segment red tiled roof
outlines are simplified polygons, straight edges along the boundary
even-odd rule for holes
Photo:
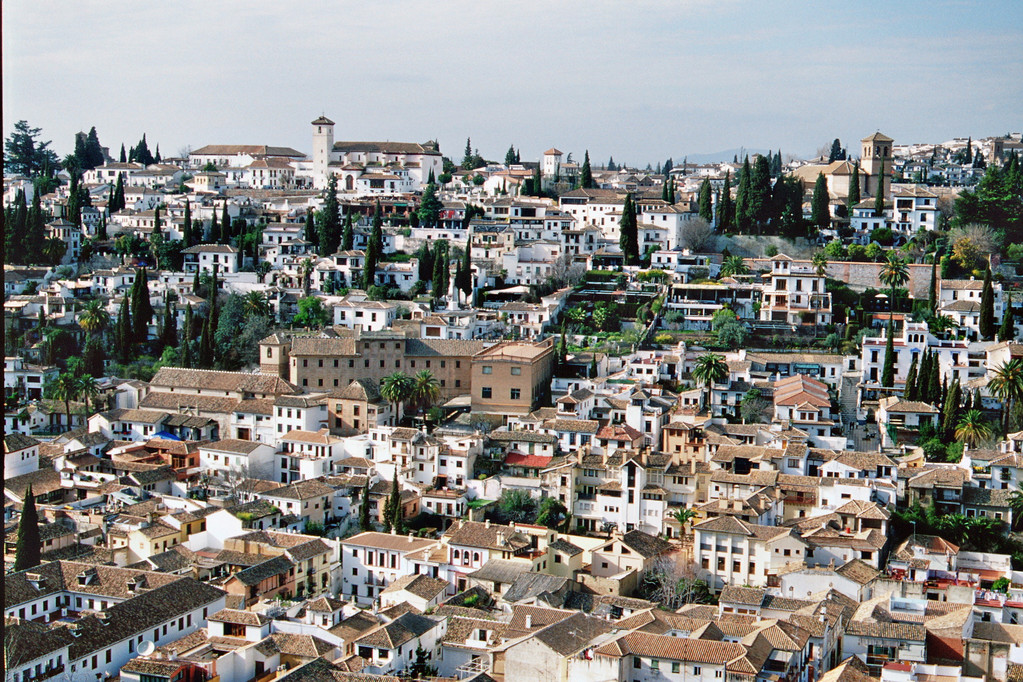
[[[528,455],[513,452],[508,454],[505,458],[505,464],[509,466],[517,466],[531,468],[543,468],[549,465],[553,457],[540,455]]]

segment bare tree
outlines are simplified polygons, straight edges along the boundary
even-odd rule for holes
[[[998,239],[996,234],[989,226],[977,223],[973,223],[952,229],[949,233],[948,242],[952,248],[953,257],[965,268],[972,268],[979,262],[988,258],[998,247]]]
[[[646,598],[659,603],[670,610],[675,610],[687,604],[698,603],[710,603],[710,592],[706,582],[698,578],[695,565],[691,562],[684,560],[680,553],[664,555],[657,558],[645,574],[643,580],[643,591]]]
[[[700,251],[709,246],[714,237],[714,228],[705,220],[701,218],[694,218],[683,222],[680,232],[680,245],[684,248],[693,251]]]

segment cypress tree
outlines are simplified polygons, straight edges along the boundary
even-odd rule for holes
[[[818,229],[825,229],[830,223],[830,198],[827,186],[827,182],[822,173],[819,173],[814,188],[811,205],[811,222]]]
[[[662,188],[661,199],[666,202],[668,201],[668,192],[669,180],[667,176],[662,184]]]
[[[165,298],[164,319],[161,334],[161,341],[165,347],[173,347],[177,345],[177,325],[174,304],[170,297],[169,291]]]
[[[1008,341],[1013,339],[1015,335],[1014,316],[1012,305],[1012,296],[1009,295],[1003,314],[1001,323],[998,334],[999,341]]]
[[[669,189],[668,200],[671,206],[675,206],[676,202],[675,180],[672,178],[669,185]]]
[[[202,368],[211,368],[214,363],[214,344],[213,339],[214,331],[212,327],[212,311],[206,315],[199,342],[199,366]]]
[[[154,228],[152,234],[153,238],[158,235],[162,235],[162,220],[160,214],[160,207],[161,206],[157,205],[154,210]]]
[[[980,305],[979,322],[979,329],[981,337],[986,341],[993,340],[995,332],[994,309],[994,298],[992,281],[990,268],[986,268]]]
[[[222,206],[221,227],[221,243],[225,244],[229,244],[232,236],[231,227],[231,223],[228,211],[227,201],[225,201]]]
[[[19,522],[14,565],[14,571],[22,571],[40,565],[42,543],[38,526],[39,519],[31,484],[26,490],[24,504],[21,517]]]
[[[950,443],[955,440],[955,430],[959,420],[960,415],[961,389],[958,380],[954,379],[948,390],[948,394],[943,404],[941,424],[940,427],[940,435],[943,441]]]
[[[119,159],[120,163],[127,163],[127,156],[124,144],[122,143],[120,151]]]
[[[428,240],[421,246],[418,262],[418,276],[419,280],[425,282],[432,278],[433,266],[433,258],[430,249],[430,244]]]
[[[875,217],[881,217],[884,215],[885,195],[884,187],[885,175],[884,169],[885,157],[882,155],[878,186],[875,196],[874,213]]]
[[[221,232],[218,220],[217,212],[215,206],[212,208],[212,216],[207,243],[213,244],[220,243],[221,237]]]
[[[462,279],[457,283],[459,287],[467,297],[472,293],[473,287],[473,280],[471,266],[471,238],[468,237],[463,254],[463,258],[461,266],[462,274]]]
[[[584,189],[591,189],[594,185],[588,152],[587,149],[584,154],[584,161],[580,173],[580,187]]]
[[[336,253],[341,242],[339,203],[337,197],[337,176],[332,174],[329,179],[323,206],[320,213],[320,221],[319,255],[329,255]]]
[[[913,401],[917,400],[916,394],[917,386],[916,388],[918,369],[917,356],[914,355],[906,377],[904,392],[904,398],[909,401]]]
[[[712,203],[711,188],[709,180],[704,179],[700,186],[698,197],[698,204],[699,216],[710,224],[713,224],[713,208]]]
[[[858,163],[854,163],[850,181],[850,185],[848,197],[848,206],[850,210],[861,201],[859,171],[859,167]]]
[[[622,211],[622,216],[620,222],[620,236],[619,243],[625,259],[628,264],[636,264],[639,260],[638,227],[635,206],[630,192],[626,196]]]
[[[973,160],[972,141],[972,135],[968,139],[968,143],[965,150],[965,165],[972,164]]]
[[[194,337],[193,324],[193,314],[191,305],[187,305],[186,309],[184,325],[184,334],[181,340],[181,350],[180,354],[182,367],[191,368],[193,364],[192,351],[192,341]]]
[[[373,244],[378,257],[383,254],[382,225],[382,211],[379,199],[377,199],[372,224],[370,236],[370,240]]]
[[[433,299],[441,299],[447,292],[449,277],[449,266],[446,249],[443,248],[442,244],[438,243],[434,255],[434,267],[432,277],[432,283]]]
[[[719,230],[723,232],[729,231],[733,227],[734,214],[734,210],[731,193],[730,180],[730,171],[726,171],[724,184],[721,190],[721,196],[719,204],[718,217],[718,222]]]
[[[397,478],[397,470],[392,480],[392,487],[388,498],[385,504],[384,515],[384,522],[386,531],[390,532],[393,528],[397,533],[398,529],[396,522],[401,520],[401,510],[400,495]]]
[[[131,316],[130,309],[129,298],[126,294],[122,299],[118,315],[116,333],[118,356],[122,363],[126,363],[130,361],[134,344],[133,341]]]
[[[124,179],[123,173],[118,173],[118,174],[114,189],[114,198],[116,206],[112,211],[113,212],[123,210],[126,206]]]
[[[740,233],[749,233],[755,219],[751,207],[751,167],[747,156],[744,160],[739,172],[735,206],[735,214],[736,224]]]
[[[928,309],[929,309],[931,315],[935,315],[937,311],[937,263],[938,257],[936,251],[932,258],[932,266],[929,287]]]
[[[933,355],[930,370],[930,375],[928,385],[928,402],[935,404],[940,403],[941,395],[941,377],[940,362],[937,355]]]
[[[928,397],[928,393],[931,359],[929,350],[924,350],[918,371],[916,377],[916,384],[914,388],[913,399],[925,402],[929,402]]]
[[[894,335],[892,323],[888,322],[887,337],[884,361],[880,384],[884,387],[894,387],[895,365],[895,359],[893,343],[893,337]]]
[[[367,479],[362,492],[359,518],[360,531],[364,532],[371,531],[373,528],[370,517],[370,498],[369,483]]]
[[[771,198],[771,177],[769,164],[767,158],[763,155],[756,155],[750,177],[749,212],[754,222],[762,226],[767,223],[770,216],[772,203]]]
[[[148,326],[152,320],[154,312],[151,302],[146,269],[142,267],[136,274],[132,290],[132,302],[135,313],[133,319],[133,333],[137,342],[142,343],[148,341]]]
[[[353,249],[354,243],[354,237],[352,215],[350,211],[345,214],[342,238],[341,250],[347,251]]]
[[[314,213],[313,209],[309,209],[306,215],[303,239],[311,243],[313,246],[314,251],[318,251],[318,235],[316,231]]]
[[[190,202],[186,197],[186,205],[184,211],[183,231],[182,240],[183,244],[186,248],[194,245]]]

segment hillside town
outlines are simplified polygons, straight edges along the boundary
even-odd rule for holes
[[[21,120],[4,142],[4,369],[5,679],[146,682],[466,681],[891,682],[1022,682],[1023,666],[1023,146],[1020,133],[913,143],[866,130],[861,141],[827,141],[811,159],[771,150],[700,164],[682,157],[637,168],[554,147],[529,160],[513,144],[502,159],[487,160],[468,139],[462,154],[436,142],[345,141],[359,133],[324,116],[292,126],[308,133],[311,153],[273,144],[275,130],[249,144],[207,144],[170,157],[144,136],[133,146],[105,147],[96,128],[77,135],[73,153],[60,160],[41,130]]]

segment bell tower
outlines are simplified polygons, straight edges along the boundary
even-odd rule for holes
[[[327,174],[330,160],[330,156],[334,142],[334,122],[323,115],[311,122],[313,137],[313,161],[314,183],[315,187],[320,188],[327,187]]]
[[[879,132],[862,139],[861,167],[863,172],[864,182],[863,195],[874,197],[879,191],[883,197],[886,193],[886,179],[890,176],[892,164],[892,149],[894,140]]]

